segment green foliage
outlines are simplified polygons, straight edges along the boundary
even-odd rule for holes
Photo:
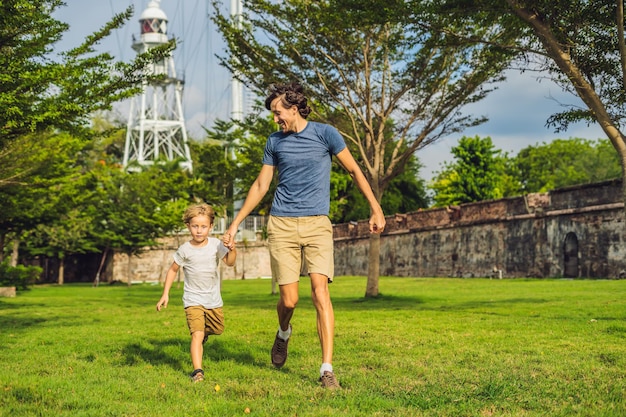
[[[574,71],[579,72],[591,86],[617,125],[621,125],[625,114],[626,97],[624,93],[623,70],[620,62],[619,37],[616,21],[618,2],[607,0],[554,2],[549,0],[516,2],[493,0],[444,0],[436,5],[441,17],[439,30],[451,25],[460,43],[487,43],[507,49],[521,57],[521,68],[541,71],[543,76],[548,75],[566,91],[579,95],[576,85],[570,77]],[[564,104],[565,110],[550,116],[547,123],[558,131],[565,131],[570,124],[581,121],[596,122],[596,116],[591,109]],[[565,55],[575,70],[568,73],[559,62]],[[563,54],[551,46],[552,39],[562,48]],[[485,32],[494,35],[486,39]],[[478,31],[479,26],[484,29]]]
[[[499,79],[499,74],[508,61],[508,53],[487,47],[460,47],[441,33],[431,33],[423,24],[431,11],[428,5],[400,1],[384,2],[377,0],[358,2],[341,0],[317,2],[305,1],[274,2],[265,0],[246,1],[242,25],[220,12],[220,3],[215,2],[213,18],[227,45],[227,55],[221,57],[222,63],[259,93],[264,92],[270,82],[298,80],[303,84],[313,103],[313,118],[336,125],[357,153],[357,157],[379,200],[393,179],[404,170],[412,155],[421,147],[443,136],[482,122],[484,118],[461,115],[460,109],[466,104],[480,100],[488,91],[486,85]]]
[[[248,115],[242,122],[234,121],[227,122],[218,120],[213,129],[207,131],[208,142],[192,146],[192,156],[194,160],[194,176],[202,179],[209,189],[221,191],[221,196],[218,200],[225,207],[231,208],[234,200],[244,200],[250,186],[254,181],[261,168],[265,143],[268,136],[277,129],[272,117],[261,117],[254,113]],[[269,213],[272,199],[274,186],[257,207],[258,213],[264,215]],[[196,166],[196,157],[198,161]]]
[[[337,277],[331,287],[337,324],[333,365],[343,389],[330,393],[319,387],[320,348],[315,327],[316,319],[306,279],[300,286],[300,301],[295,312],[288,362],[279,372],[271,366],[269,352],[276,330],[276,296],[270,295],[270,280],[227,280],[222,283],[227,327],[222,335],[209,337],[204,349],[205,382],[196,384],[190,382],[189,334],[186,327],[181,299],[182,288],[172,288],[169,308],[158,313],[153,309],[163,289],[158,286],[100,286],[80,285],[36,287],[11,299],[0,299],[0,413],[9,416],[53,415],[116,416],[277,416],[322,417],[338,416],[417,417],[446,416],[603,417],[624,415],[626,408],[626,327],[623,301],[626,296],[626,280],[511,280],[380,277],[382,296],[376,299],[363,299],[364,277]]]
[[[618,156],[607,139],[600,139],[596,141],[576,138],[566,140],[560,139],[538,145],[532,145],[520,150],[517,155],[511,156],[494,147],[490,138],[464,138],[459,141],[458,146],[452,149],[455,160],[445,165],[444,169],[438,173],[430,187],[434,192],[435,206],[443,206],[520,195],[528,193],[545,192],[558,188],[619,178],[621,174],[621,168]]]
[[[477,137],[462,137],[457,145],[451,149],[455,161],[445,164],[443,170],[438,173],[430,186],[435,191],[434,200],[438,207],[492,199],[503,198],[506,189],[510,188],[510,178],[507,172],[506,156],[502,155],[501,151],[495,149],[490,137],[483,138]]]
[[[35,266],[30,266],[18,265],[15,267],[10,266],[8,261],[0,262],[0,287],[9,287],[14,286],[18,290],[26,290],[30,286],[36,283],[39,279],[43,271],[42,268]]]
[[[162,56],[172,48],[169,44],[138,57],[136,61],[130,64],[114,62],[113,57],[107,53],[96,54],[94,47],[115,29],[121,27],[133,14],[132,6],[115,16],[100,29],[85,39],[83,43],[68,51],[57,51],[54,45],[68,29],[68,25],[52,18],[54,11],[65,5],[61,0],[7,0],[0,3],[0,66],[2,70],[0,77],[0,150],[10,142],[23,135],[46,130],[52,127],[77,134],[83,132],[91,114],[95,111],[110,108],[112,103],[131,96],[138,91],[139,83],[144,76],[140,70],[154,57]]]
[[[186,187],[188,180],[186,173],[180,170],[177,161],[160,164],[129,173],[121,171],[117,165],[112,167],[104,165],[90,173],[88,186],[94,195],[89,207],[93,216],[94,229],[92,238],[96,240],[98,247],[118,249],[128,253],[138,253],[143,247],[155,245],[156,239],[181,227],[181,217],[185,208],[190,202]]]
[[[77,165],[76,156],[85,145],[85,141],[66,134],[43,133],[22,136],[8,144],[0,154],[0,172],[4,173],[5,182],[0,186],[0,199],[3,203],[0,212],[0,234],[11,232],[21,232],[35,228],[39,224],[49,222],[57,218],[66,211],[65,198],[75,198],[69,190],[80,175],[81,168]]]
[[[563,105],[565,110],[550,116],[546,124],[560,131],[565,131],[572,122],[598,123],[606,134],[618,156],[621,164],[621,178],[626,179],[626,144],[623,128],[626,112],[626,52],[624,2],[620,1],[605,0],[581,1],[546,1],[446,0],[436,4],[439,10],[448,14],[441,14],[443,22],[451,22],[459,28],[468,27],[470,31],[454,30],[460,43],[474,45],[495,45],[512,51],[522,58],[522,68],[542,71],[541,76],[548,76],[565,90],[578,96],[586,106]],[[497,35],[488,39],[472,32],[477,22],[489,33]],[[622,189],[626,200],[626,180]],[[508,41],[512,35],[517,42]],[[579,172],[571,172],[575,177]],[[446,27],[445,23],[438,28]]]
[[[387,216],[396,213],[406,213],[416,211],[421,208],[427,208],[430,202],[427,194],[425,181],[419,178],[419,170],[421,166],[417,158],[412,157],[405,170],[392,180],[382,197],[381,205]],[[349,176],[342,168],[335,167],[331,175],[331,192],[336,193],[332,186],[341,191],[337,196],[331,196],[331,207],[336,206],[339,208],[329,216],[333,222],[338,223],[367,219],[370,215],[369,205]],[[336,183],[339,179],[343,182],[339,185]]]
[[[572,185],[592,183],[621,177],[621,169],[619,157],[607,139],[593,141],[577,138],[566,140],[560,139],[522,149],[512,161],[518,171],[522,193],[543,192]]]

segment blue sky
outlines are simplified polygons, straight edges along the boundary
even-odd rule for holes
[[[439,171],[445,161],[451,160],[450,149],[455,146],[461,136],[472,136],[491,137],[495,147],[514,154],[521,149],[530,145],[575,137],[594,139],[605,137],[598,125],[573,124],[567,132],[555,133],[544,124],[551,114],[562,110],[562,103],[581,105],[578,98],[562,92],[559,87],[545,79],[537,80],[537,74],[509,71],[505,82],[499,84],[498,89],[481,101],[465,108],[464,113],[487,116],[490,121],[461,133],[444,138],[417,153],[424,166],[421,172],[423,178],[430,179],[435,171]],[[174,54],[178,76],[185,79],[183,103],[187,128],[193,137],[202,137],[203,126],[210,128],[215,118],[228,119],[231,108],[229,73],[218,64],[215,54],[222,54],[223,45],[208,17],[210,5],[208,0],[161,0],[161,7],[169,18],[168,34],[182,40]],[[56,18],[69,24],[70,29],[59,46],[62,51],[78,45],[84,37],[101,27],[115,14],[125,10],[130,4],[135,6],[135,14],[127,24],[99,46],[99,50],[109,52],[119,59],[129,61],[135,54],[131,47],[132,35],[139,36],[139,16],[148,4],[148,0],[111,0],[105,1],[65,0],[66,5],[55,14]],[[127,116],[127,107],[120,105],[117,110],[123,121]]]

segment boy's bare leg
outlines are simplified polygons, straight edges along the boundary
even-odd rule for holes
[[[190,350],[192,363],[194,370],[198,369],[202,369],[203,349],[203,340],[205,335],[204,331],[197,331],[192,333],[191,340]]]

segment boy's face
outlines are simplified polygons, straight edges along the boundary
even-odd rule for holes
[[[191,233],[193,242],[200,244],[204,242],[207,238],[209,233],[213,226],[208,216],[204,215],[199,215],[194,217],[193,217],[187,225],[188,229]]]

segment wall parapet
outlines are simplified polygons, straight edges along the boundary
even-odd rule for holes
[[[570,187],[548,192],[508,198],[387,216],[387,225],[380,239],[380,274],[394,276],[469,277],[479,276],[516,277],[559,277],[626,278],[626,230],[624,218],[625,212],[621,179],[604,182]],[[334,225],[335,251],[335,271],[337,275],[368,275],[369,230],[368,220],[363,221]]]
[[[599,183],[576,186],[535,194],[386,216],[387,225],[381,237],[380,275],[423,277],[557,277],[626,278],[626,222],[621,179]],[[131,259],[117,252],[108,270],[110,280],[150,282],[162,282],[175,250],[188,236],[181,234],[162,240],[160,246]],[[368,275],[369,229],[368,220],[333,225],[335,245],[335,275]],[[226,279],[244,279],[271,276],[266,240],[259,239],[239,245],[236,268],[221,267],[222,277]]]
[[[611,180],[599,183],[574,186],[543,193],[528,194],[523,196],[484,201],[440,208],[426,209],[408,213],[386,216],[387,224],[383,235],[390,235],[421,232],[467,226],[567,214],[571,214],[623,208],[624,204],[621,193],[621,180]],[[367,219],[356,222],[337,224],[333,226],[335,240],[365,239],[369,237],[369,224]]]

